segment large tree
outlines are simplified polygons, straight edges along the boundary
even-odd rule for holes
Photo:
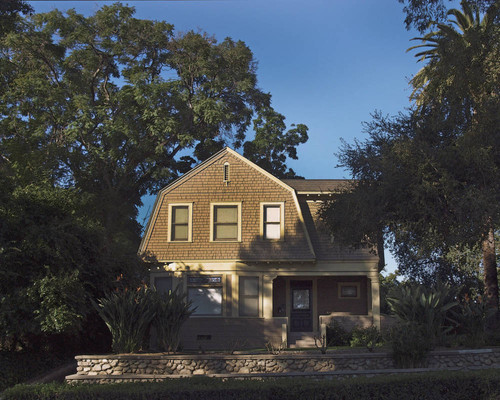
[[[500,30],[496,20],[500,10],[498,4],[490,6],[482,19],[478,8],[474,9],[466,1],[462,1],[462,11],[453,9],[448,12],[453,18],[449,21],[455,25],[437,24],[437,29],[418,39],[424,43],[410,49],[425,49],[415,56],[428,63],[415,76],[411,82],[414,88],[412,98],[416,101],[418,113],[423,109],[440,109],[444,117],[456,124],[456,146],[467,155],[465,163],[469,168],[462,176],[462,181],[478,193],[473,207],[480,210],[469,210],[476,218],[468,218],[460,223],[477,224],[475,231],[482,240],[485,293],[491,306],[498,309],[499,295],[495,247],[495,230],[500,224],[498,204],[500,153]],[[485,199],[485,203],[479,203],[477,199]]]
[[[93,296],[112,285],[112,280],[123,273],[134,279],[141,278],[135,257],[142,229],[135,219],[144,194],[155,191],[225,145],[241,148],[253,120],[266,122],[266,126],[260,126],[256,139],[267,130],[281,134],[267,146],[283,148],[282,140],[287,144],[287,153],[294,157],[290,147],[305,141],[307,128],[300,124],[301,140],[295,140],[297,128],[286,130],[283,116],[272,109],[270,95],[257,86],[256,64],[251,51],[243,42],[227,38],[220,42],[207,34],[192,32],[178,34],[169,22],[134,19],[134,8],[114,3],[85,18],[71,9],[65,14],[57,10],[28,17],[0,39],[0,172],[2,181],[9,183],[0,203],[0,216],[11,222],[0,227],[0,273],[13,278],[4,288],[17,290],[22,298],[28,286],[55,287],[58,281],[72,279],[83,282],[86,296]],[[14,270],[27,261],[33,266],[23,278]],[[33,200],[33,207],[12,207],[19,199]],[[44,235],[33,241],[39,231],[54,231],[54,241]],[[280,157],[272,166],[284,170],[285,157]],[[23,225],[39,214],[40,224]],[[52,318],[37,318],[49,331],[48,324]],[[66,263],[67,250],[75,259]],[[81,255],[71,248],[87,249]],[[4,297],[4,304],[15,304]],[[107,284],[97,286],[99,279]]]
[[[494,22],[498,9],[493,6],[481,20],[479,12],[473,13],[465,3],[463,11],[452,10],[450,23],[437,25],[438,30],[422,38],[431,49],[418,54],[427,63],[412,81],[414,108],[407,113],[391,118],[376,114],[366,128],[369,137],[366,141],[344,146],[340,154],[340,164],[349,169],[358,182],[349,193],[343,195],[323,209],[323,214],[338,240],[352,241],[363,239],[374,242],[382,231],[407,273],[439,267],[440,278],[474,279],[474,274],[467,271],[466,276],[458,267],[470,252],[482,247],[484,255],[482,265],[485,275],[486,296],[492,308],[498,309],[498,286],[493,234],[500,224],[500,143],[499,62],[500,57],[498,24]],[[353,227],[344,232],[344,224]],[[408,262],[414,263],[409,269]]]

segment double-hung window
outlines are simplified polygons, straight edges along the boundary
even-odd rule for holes
[[[270,240],[283,240],[284,236],[284,203],[261,203],[261,235],[263,239]]]
[[[246,316],[259,317],[259,277],[253,277],[239,276],[239,316]]]
[[[169,204],[169,222],[170,220],[169,229],[168,240],[171,242],[188,242],[192,241],[192,203],[184,203],[180,204]]]
[[[212,204],[211,215],[212,224],[211,225],[211,241],[241,241],[241,203],[219,203],[215,204]]]

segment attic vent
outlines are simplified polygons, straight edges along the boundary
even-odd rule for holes
[[[230,164],[226,162],[223,167],[223,181],[226,185],[227,184],[230,182],[230,177],[229,172],[230,174],[229,167],[230,169]]]

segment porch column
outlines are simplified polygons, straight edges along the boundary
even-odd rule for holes
[[[272,318],[273,314],[273,280],[277,277],[277,273],[272,275],[263,275],[263,291],[262,289],[263,297],[263,318]]]
[[[372,308],[373,324],[380,330],[380,293],[379,276],[378,272],[370,273],[369,277],[371,282],[371,288]]]

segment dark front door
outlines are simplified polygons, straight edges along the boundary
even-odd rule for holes
[[[290,280],[291,297],[290,331],[295,332],[310,332],[313,330],[312,317],[312,281],[308,280]]]

